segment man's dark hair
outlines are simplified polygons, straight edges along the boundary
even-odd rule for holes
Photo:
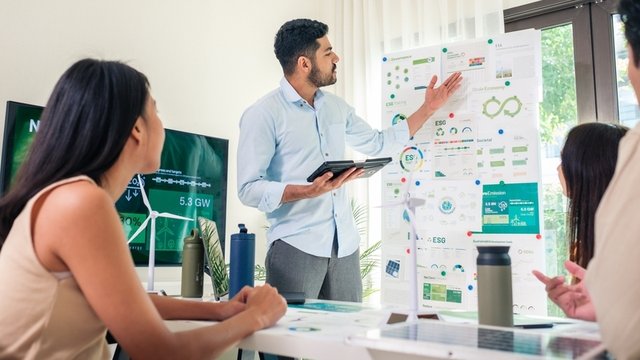
[[[275,54],[281,65],[285,74],[289,75],[294,72],[297,61],[300,56],[304,56],[315,60],[315,52],[319,47],[318,39],[324,37],[328,32],[328,26],[321,22],[315,20],[305,19],[296,19],[287,22],[282,25],[275,36],[274,49]]]
[[[618,10],[622,20],[625,25],[625,35],[634,57],[636,67],[640,67],[640,2],[637,0],[621,0],[619,4]]]

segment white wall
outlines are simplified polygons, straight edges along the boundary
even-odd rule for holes
[[[265,252],[264,227],[266,221],[262,214],[241,204],[236,196],[236,156],[239,119],[244,109],[267,92],[276,87],[281,76],[281,69],[273,53],[274,35],[282,23],[292,18],[307,17],[322,20],[322,1],[302,0],[183,0],[179,1],[135,0],[88,1],[84,0],[19,0],[0,3],[0,122],[4,123],[5,102],[9,100],[44,105],[58,77],[75,61],[84,57],[123,60],[148,75],[165,127],[230,139],[230,146],[227,224],[226,234],[236,233],[238,222],[244,222],[257,236],[257,261],[262,264]]]

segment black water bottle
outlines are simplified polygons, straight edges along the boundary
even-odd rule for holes
[[[204,246],[197,229],[193,229],[190,236],[188,236],[184,239],[182,265],[181,292],[181,296],[187,298],[197,298],[203,296],[204,249]]]

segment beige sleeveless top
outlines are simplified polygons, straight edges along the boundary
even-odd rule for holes
[[[106,327],[97,316],[83,295],[71,273],[52,273],[43,267],[36,255],[31,234],[31,214],[33,205],[40,196],[58,186],[77,181],[93,181],[84,175],[56,182],[42,190],[27,203],[24,209],[16,219],[0,252],[0,359],[108,359],[110,355],[105,339]]]

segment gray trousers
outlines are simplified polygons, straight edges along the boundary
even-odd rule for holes
[[[358,302],[362,302],[362,281],[360,273],[359,251],[342,258],[337,257],[338,244],[336,236],[334,239],[331,258],[313,256],[298,249],[281,240],[276,240],[267,252],[265,264],[266,270],[266,282],[275,287],[281,292],[304,292],[306,298]]]

